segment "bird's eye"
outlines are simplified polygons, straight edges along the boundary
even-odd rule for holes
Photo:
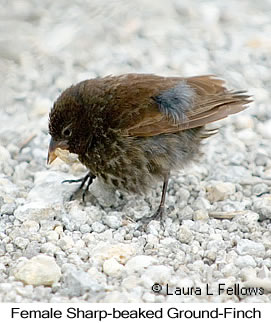
[[[72,133],[70,129],[68,128],[64,128],[62,132],[63,136],[66,137],[70,137]]]

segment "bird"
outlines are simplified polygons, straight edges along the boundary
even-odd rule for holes
[[[82,182],[77,191],[86,187],[82,199],[96,176],[100,180],[114,189],[131,193],[144,194],[157,182],[162,181],[163,185],[159,207],[155,213],[149,218],[156,219],[161,218],[165,211],[166,195],[170,174],[183,168],[202,154],[201,149],[202,140],[214,134],[215,130],[210,130],[205,126],[246,109],[252,100],[250,95],[246,91],[240,90],[236,91],[227,89],[224,80],[214,75],[205,75],[186,77],[173,76],[169,77],[150,74],[129,73],[115,76],[110,75],[82,81],[64,90],[54,103],[49,115],[49,133],[51,137],[49,145],[47,163],[51,163],[57,158],[56,149],[59,148],[77,154],[80,162],[87,167],[88,173],[82,178],[75,180],[66,180],[66,182]]]

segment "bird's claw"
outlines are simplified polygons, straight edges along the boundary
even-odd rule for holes
[[[85,197],[90,185],[92,184],[93,180],[96,176],[95,176],[90,173],[87,174],[87,175],[81,178],[73,180],[65,180],[61,182],[64,183],[75,183],[82,182],[78,188],[72,193],[69,199],[69,201],[73,200],[76,195],[79,191],[83,190],[82,197],[83,202],[85,202]],[[86,182],[87,184],[85,188],[83,188]]]
[[[165,209],[163,205],[160,205],[156,212],[151,216],[150,217],[146,217],[142,219],[142,218],[136,221],[140,221],[141,223],[138,228],[139,230],[146,231],[148,224],[153,220],[159,221],[160,224],[162,228],[164,228],[163,217],[164,211]]]

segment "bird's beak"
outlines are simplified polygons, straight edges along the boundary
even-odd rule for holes
[[[51,138],[48,150],[47,164],[51,164],[57,157],[56,153],[55,152],[57,148],[63,149],[64,150],[68,150],[69,148],[67,141],[63,140],[64,141],[54,141],[53,138]]]

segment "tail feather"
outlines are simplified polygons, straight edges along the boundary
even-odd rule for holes
[[[249,103],[253,100],[243,91],[238,91],[236,92],[230,92],[223,94],[219,97],[212,101],[204,104],[201,107],[193,109],[192,115],[183,123],[178,125],[178,130],[183,130],[203,126],[210,123],[223,119],[232,114],[235,114],[247,108]]]

